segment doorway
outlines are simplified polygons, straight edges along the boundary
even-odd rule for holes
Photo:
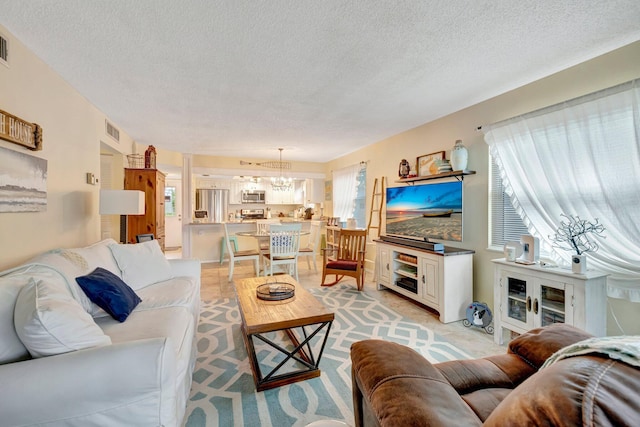
[[[181,188],[182,184],[180,179],[167,179],[165,186],[165,244],[166,250],[176,250],[182,247],[182,203]]]

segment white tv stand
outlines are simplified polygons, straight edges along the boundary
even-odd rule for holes
[[[401,294],[437,311],[441,322],[447,323],[465,319],[467,306],[473,301],[473,257],[474,251],[447,247],[442,252],[406,246],[399,243],[394,243],[381,240],[376,240],[377,254],[376,258],[377,278],[378,290],[389,289]]]

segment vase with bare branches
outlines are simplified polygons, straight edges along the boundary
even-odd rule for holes
[[[576,252],[572,257],[572,269],[574,273],[579,273],[584,274],[586,271],[586,252],[596,252],[599,248],[598,243],[590,238],[592,234],[605,238],[602,234],[605,230],[605,228],[596,217],[594,221],[583,220],[579,216],[560,214],[567,220],[562,220],[556,232],[553,236],[549,236],[555,247],[566,250],[572,250]]]

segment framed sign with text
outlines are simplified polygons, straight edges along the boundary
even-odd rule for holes
[[[441,160],[445,158],[445,151],[440,151],[417,157],[418,176],[426,176],[433,175],[438,173],[438,165],[436,164],[436,160]]]
[[[28,122],[4,111],[0,110],[0,139],[24,146],[32,150],[37,151],[42,149],[42,129],[38,124],[34,123]]]

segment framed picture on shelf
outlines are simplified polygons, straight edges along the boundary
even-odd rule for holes
[[[445,151],[440,151],[417,157],[417,162],[418,176],[426,176],[433,175],[438,173],[438,166],[435,160],[443,160],[445,157]]]

